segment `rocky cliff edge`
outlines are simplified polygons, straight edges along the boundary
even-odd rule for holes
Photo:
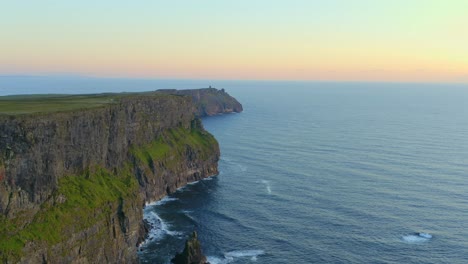
[[[39,111],[26,114],[0,114],[0,261],[7,263],[138,263],[136,251],[138,244],[144,239],[145,233],[142,210],[145,203],[157,200],[189,182],[218,174],[219,146],[213,136],[205,131],[198,117],[200,106],[189,96],[172,95],[165,93],[151,93],[143,95],[120,95],[94,107],[75,107],[71,110],[44,113]]]
[[[209,87],[211,88],[196,89],[190,90],[159,90],[156,92],[162,93],[169,94],[191,96],[196,106],[196,114],[201,117],[217,115],[218,114],[235,113],[239,113],[243,111],[243,106],[235,98],[231,96],[223,89],[218,90],[218,89]]]

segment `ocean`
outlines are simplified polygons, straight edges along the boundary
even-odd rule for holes
[[[185,239],[193,230],[197,231],[205,254],[212,264],[229,263],[468,263],[468,86],[451,84],[331,83],[307,82],[202,81],[89,79],[65,77],[60,80],[14,81],[15,77],[2,77],[0,81],[0,94],[25,93],[81,93],[119,91],[139,91],[163,88],[197,88],[211,86],[223,88],[243,104],[245,112],[204,118],[204,125],[219,141],[221,149],[220,174],[188,185],[162,200],[145,208],[145,218],[158,227],[150,232],[149,238],[140,249],[141,263],[169,263],[170,258],[183,249]]]

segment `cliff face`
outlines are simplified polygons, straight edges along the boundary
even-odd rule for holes
[[[203,88],[205,89],[181,90],[158,90],[158,92],[170,94],[191,96],[196,105],[196,111],[197,115],[201,117],[206,116],[211,116],[219,114],[230,113],[234,112],[239,113],[243,111],[242,105],[233,97],[228,94],[224,89],[218,90],[214,88]]]
[[[150,142],[164,130],[181,126],[189,129],[193,116],[193,106],[187,97],[153,96],[151,97],[135,97],[123,98],[120,103],[110,105],[103,107],[60,113],[23,115],[10,117],[0,117],[0,147],[4,152],[3,162],[5,174],[3,187],[14,188],[20,191],[3,190],[0,202],[0,212],[12,216],[24,208],[35,208],[47,199],[57,185],[59,178],[65,175],[74,175],[82,173],[86,168],[97,165],[111,170],[118,168],[129,159],[129,147],[133,145],[140,145]]]
[[[219,147],[214,137],[204,130],[199,119],[194,117],[195,106],[190,97],[161,94],[123,97],[109,104],[93,108],[56,113],[0,116],[0,258],[3,262],[39,263],[137,263],[136,245],[144,238],[145,232],[142,220],[142,208],[145,202],[157,200],[189,182],[217,174],[217,164],[219,157]]]

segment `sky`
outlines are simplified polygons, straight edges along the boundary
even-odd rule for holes
[[[69,74],[109,77],[192,79],[359,81],[420,82],[468,82],[468,0],[330,0],[325,1],[305,0],[140,0],[131,1],[85,0],[76,1],[54,0],[0,0],[0,75],[23,75]]]

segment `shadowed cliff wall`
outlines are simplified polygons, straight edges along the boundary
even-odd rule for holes
[[[239,113],[243,111],[243,107],[235,98],[231,96],[223,89],[219,90],[215,88],[204,88],[202,89],[180,90],[159,90],[156,92],[162,93],[180,95],[191,96],[196,107],[196,114],[201,117],[227,113]]]
[[[110,104],[93,108],[44,114],[39,113],[23,115],[0,116],[0,226],[0,258],[3,262],[39,263],[128,263],[137,262],[136,245],[144,238],[145,230],[142,221],[142,208],[145,202],[157,200],[189,182],[217,174],[217,164],[219,157],[219,147],[212,135],[205,131],[199,119],[194,117],[195,106],[190,97],[161,94],[122,97]]]

